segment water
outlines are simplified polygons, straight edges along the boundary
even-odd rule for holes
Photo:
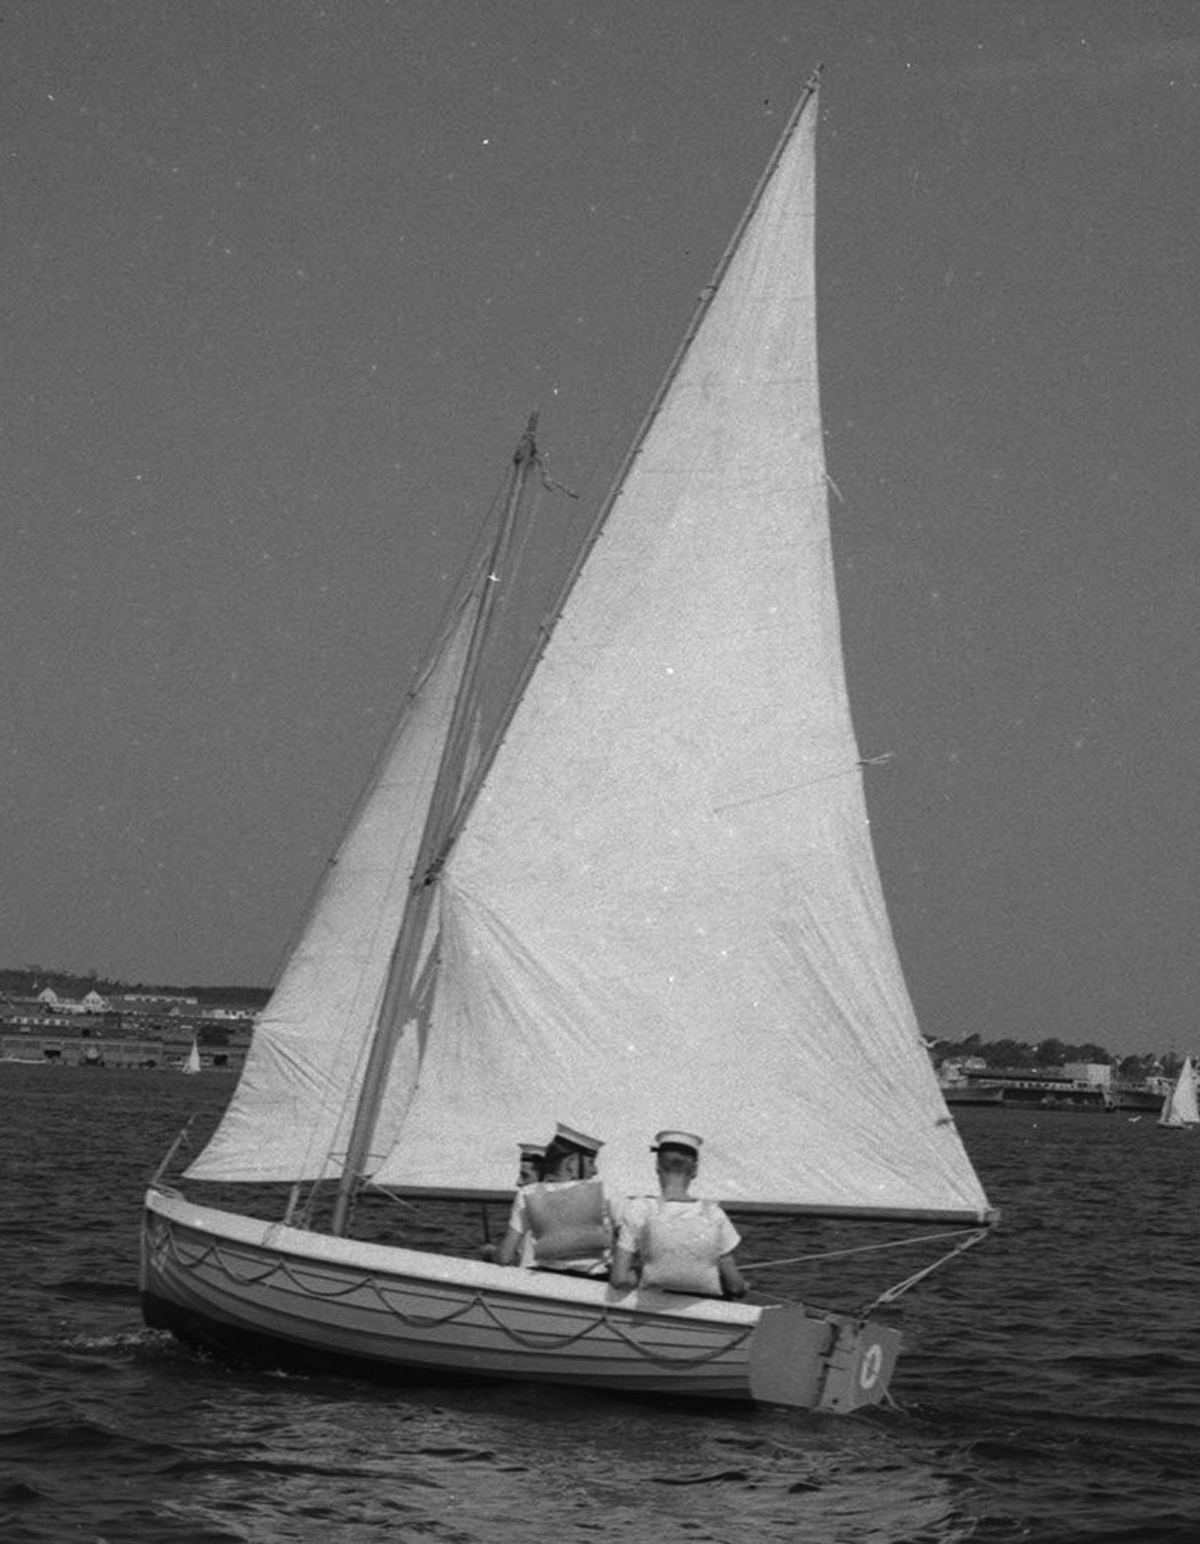
[[[918,1288],[905,1307],[906,1350],[892,1388],[897,1405],[844,1420],[778,1411],[666,1406],[528,1387],[418,1383],[400,1388],[234,1369],[188,1352],[141,1325],[136,1290],[137,1213],[145,1180],[189,1114],[206,1130],[233,1087],[225,1076],[0,1066],[0,1270],[0,1538],[7,1544],[208,1544],[387,1540],[459,1544],[614,1544],[619,1541],[809,1541],[813,1544],[948,1544],[952,1541],[1191,1541],[1200,1536],[1200,1489],[1193,1478],[1200,1445],[1200,1133],[1160,1132],[1150,1118],[979,1109],[959,1112],[960,1130],[1005,1224],[994,1238]],[[746,1226],[745,1261],[798,1253],[815,1241],[810,1229]],[[813,1290],[824,1278],[812,1265],[759,1276],[781,1290]],[[464,1221],[423,1213],[419,1226],[433,1240]]]

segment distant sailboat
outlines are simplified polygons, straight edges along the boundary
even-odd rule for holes
[[[183,1074],[192,1075],[201,1073],[201,1060],[197,1041],[194,1037],[190,1051],[181,1068]]]
[[[653,1185],[649,1140],[664,1125],[704,1134],[703,1192],[734,1210],[942,1224],[974,1242],[995,1217],[946,1109],[903,982],[874,861],[844,678],[818,400],[814,262],[815,83],[807,90],[602,510],[553,622],[513,684],[496,685],[496,602],[511,582],[512,534],[544,482],[532,423],[517,448],[495,540],[449,617],[259,1023],[229,1110],[184,1180],[294,1186],[284,1221],[214,1209],[156,1181],[145,1198],[141,1284],[146,1321],[206,1345],[395,1376],[418,1369],[846,1411],[883,1398],[900,1342],[895,1328],[855,1311],[682,1296],[366,1242],[350,1234],[361,1188],[475,1202],[511,1199],[515,1142],[570,1120],[605,1138],[602,1173],[609,1190],[625,1196]],[[329,1232],[311,1222],[322,1185],[337,1187]]]
[[[1159,1126],[1174,1128],[1185,1128],[1200,1125],[1200,1107],[1198,1107],[1196,1071],[1191,1056],[1185,1059],[1174,1084],[1165,1099],[1159,1119]]]

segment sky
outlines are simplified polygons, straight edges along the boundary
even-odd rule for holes
[[[925,1034],[1096,1043],[1118,1052],[1199,1048],[1200,682],[1200,328],[1194,279],[1199,234],[1200,8],[1184,0],[381,0],[17,0],[0,15],[0,614],[0,961],[161,984],[269,984],[394,716],[531,409],[552,468],[587,511],[607,486],[809,73],[823,66],[818,141],[818,295],[823,408],[848,674],[876,848],[900,955]],[[577,533],[565,515],[559,557]]]

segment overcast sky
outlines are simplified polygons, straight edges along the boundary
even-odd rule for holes
[[[689,0],[16,0],[0,16],[1,555],[0,964],[85,969],[144,983],[269,982],[391,720],[530,408],[541,407],[541,443],[585,510],[623,450],[810,70],[824,64],[818,151],[819,296],[825,421],[851,695],[863,755],[892,758],[866,774],[877,850],[909,984],[927,1034],[1095,1040],[1115,1050],[1199,1048],[1200,327],[1197,322],[1200,9],[1190,0]]]

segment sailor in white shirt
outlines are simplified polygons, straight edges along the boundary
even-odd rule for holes
[[[610,1204],[595,1168],[601,1141],[560,1123],[545,1151],[542,1180],[519,1189],[514,1199],[507,1231],[497,1256],[498,1263],[581,1275],[606,1277],[610,1266],[614,1231]]]
[[[733,1258],[741,1238],[718,1202],[693,1198],[688,1190],[697,1171],[702,1138],[690,1132],[659,1131],[651,1150],[656,1153],[660,1195],[630,1198],[623,1209],[611,1274],[612,1286],[625,1291],[637,1285],[672,1291],[730,1298],[744,1297],[747,1288]]]

